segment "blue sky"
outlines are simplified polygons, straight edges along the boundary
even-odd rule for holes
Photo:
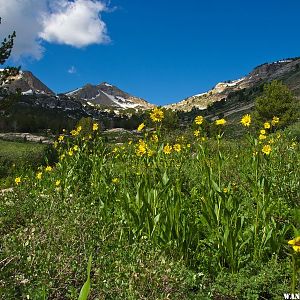
[[[111,0],[105,10],[99,9],[102,22],[106,25],[106,41],[96,44],[92,42],[84,47],[72,46],[56,40],[51,40],[49,31],[46,32],[47,37],[39,42],[43,50],[39,58],[31,57],[22,57],[20,62],[23,68],[31,71],[55,92],[65,92],[89,83],[95,84],[106,81],[117,86],[125,91],[159,105],[177,102],[191,95],[207,91],[218,82],[241,77],[251,71],[256,65],[281,59],[300,55],[300,27],[299,22],[300,0],[283,1],[271,0],[260,1],[256,0],[248,1],[234,0],[230,1],[170,0]],[[34,0],[23,0],[33,5]],[[70,34],[76,35],[76,31]]]

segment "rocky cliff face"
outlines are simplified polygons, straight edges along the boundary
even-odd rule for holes
[[[231,93],[254,87],[275,79],[281,80],[288,85],[295,94],[300,96],[300,58],[295,59],[289,59],[261,65],[257,67],[250,73],[246,76],[237,80],[219,83],[211,90],[207,92],[189,97],[175,104],[166,105],[165,107],[175,110],[184,111],[190,111],[194,108],[203,110],[213,103],[220,101],[226,101]]]

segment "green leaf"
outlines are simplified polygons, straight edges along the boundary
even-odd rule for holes
[[[166,172],[164,172],[164,174],[162,178],[162,181],[164,185],[168,185],[167,184],[169,181],[169,179]]]
[[[211,178],[211,183],[214,190],[218,192],[221,192],[221,190],[217,183],[212,179]]]
[[[87,279],[83,286],[82,287],[79,296],[78,300],[87,300],[90,292],[91,281],[90,280],[90,275],[92,259],[92,255],[90,255],[87,268]]]

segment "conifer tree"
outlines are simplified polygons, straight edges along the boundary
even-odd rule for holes
[[[6,61],[9,57],[14,44],[14,39],[16,36],[15,30],[12,34],[8,35],[8,37],[3,40],[0,47],[0,65],[4,65]],[[9,81],[9,77],[14,76],[18,74],[20,68],[12,67],[5,67],[0,73],[0,88],[1,88],[3,84],[7,82],[8,79]],[[0,16],[0,26],[1,24],[2,19]]]
[[[255,115],[256,119],[260,122],[264,122],[272,120],[273,116],[279,117],[279,127],[284,127],[295,122],[299,117],[299,104],[297,100],[287,86],[280,81],[275,80],[270,83],[264,84],[264,90],[262,95],[256,98],[255,105]]]

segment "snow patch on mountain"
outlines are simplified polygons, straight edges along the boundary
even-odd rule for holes
[[[243,78],[242,78],[235,80],[232,81],[228,83],[226,83],[227,86],[232,87],[237,85],[246,79],[244,76]]]
[[[83,88],[78,88],[74,90],[67,93],[66,94],[67,96],[71,96],[82,89]]]
[[[31,89],[29,90],[28,90],[24,92],[22,92],[22,95],[33,95],[33,93],[34,93],[32,89]]]
[[[191,96],[194,97],[200,97],[207,94],[207,92],[205,92],[203,93],[198,94]]]
[[[106,93],[102,91],[102,93],[106,95],[110,100],[122,108],[126,109],[129,108],[134,108],[138,106],[138,104],[132,103],[128,101],[124,98],[119,96],[113,96]]]
[[[286,59],[288,60],[279,60],[274,63],[286,63],[294,61],[290,59]]]

